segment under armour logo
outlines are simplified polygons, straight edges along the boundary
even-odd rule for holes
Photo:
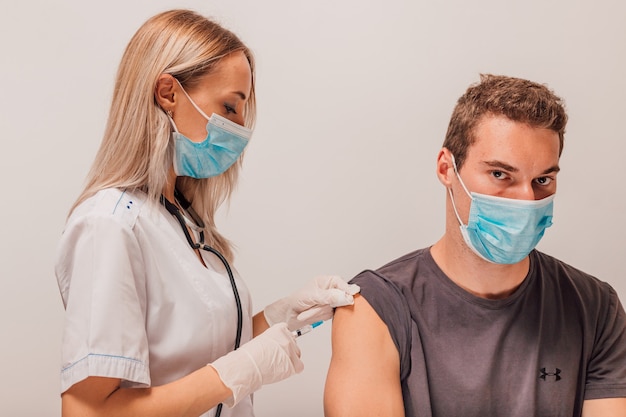
[[[540,370],[540,374],[539,378],[545,381],[546,381],[548,377],[554,377],[556,382],[557,381],[561,380],[561,376],[560,375],[561,371],[559,368],[555,368],[555,372],[550,372],[546,371],[546,368],[541,368]]]

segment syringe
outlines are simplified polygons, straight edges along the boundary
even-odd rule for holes
[[[323,323],[323,321],[319,321],[309,325],[307,325],[294,331],[291,333],[295,336],[293,337],[298,337],[310,332],[311,331]]]

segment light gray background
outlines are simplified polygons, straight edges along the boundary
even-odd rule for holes
[[[188,7],[213,17],[234,31],[254,50],[258,61],[258,125],[247,153],[241,184],[229,209],[220,213],[219,227],[239,245],[236,265],[251,288],[257,309],[298,287],[318,273],[337,273],[348,279],[365,268],[375,268],[411,250],[433,243],[443,232],[444,190],[435,177],[435,160],[456,98],[483,72],[514,75],[546,83],[565,99],[570,115],[554,222],[539,248],[611,283],[626,299],[625,266],[626,205],[624,168],[626,97],[626,5],[620,0],[445,1],[267,0],[231,1],[115,0],[101,1],[4,1],[0,18],[1,77],[0,124],[3,137],[0,164],[4,190],[0,209],[2,286],[0,293],[0,414],[4,416],[60,416],[58,381],[63,308],[53,273],[53,259],[66,214],[78,193],[101,138],[111,96],[114,75],[122,52],[133,33],[149,16],[169,8]],[[288,381],[263,388],[256,396],[257,416],[321,416],[323,384],[330,355],[330,322],[300,340],[306,371]]]

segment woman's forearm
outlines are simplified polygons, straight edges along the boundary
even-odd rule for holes
[[[269,328],[269,324],[267,322],[263,313],[263,311],[261,311],[254,316],[252,321],[253,325],[253,337],[255,337],[262,333]]]
[[[74,385],[62,395],[62,417],[98,417],[103,416],[132,417],[169,417],[173,416],[186,417],[197,417],[212,408],[232,395],[231,390],[224,385],[214,368],[206,366],[176,381],[162,386],[147,388],[119,388],[120,379],[97,377],[90,377]]]

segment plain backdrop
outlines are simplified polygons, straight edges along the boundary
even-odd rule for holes
[[[410,251],[434,243],[443,232],[445,191],[435,178],[435,162],[455,100],[483,73],[507,74],[546,83],[565,99],[570,116],[553,222],[539,248],[612,284],[626,300],[624,153],[626,149],[626,3],[620,0],[429,1],[373,0],[247,0],[235,1],[113,0],[93,2],[74,0],[3,1],[0,17],[0,103],[2,203],[0,208],[2,287],[0,291],[0,416],[60,416],[59,377],[63,310],[53,270],[55,253],[67,211],[77,196],[100,141],[108,111],[116,69],[127,42],[140,25],[153,14],[172,8],[190,8],[212,17],[238,34],[254,51],[258,64],[258,124],[246,155],[241,183],[229,206],[220,211],[218,225],[238,246],[236,265],[250,287],[256,309],[296,289],[317,274],[334,273],[348,279],[366,268],[375,268]],[[330,356],[330,322],[299,340],[306,369],[290,380],[265,387],[255,395],[257,416],[322,416],[323,385]]]

